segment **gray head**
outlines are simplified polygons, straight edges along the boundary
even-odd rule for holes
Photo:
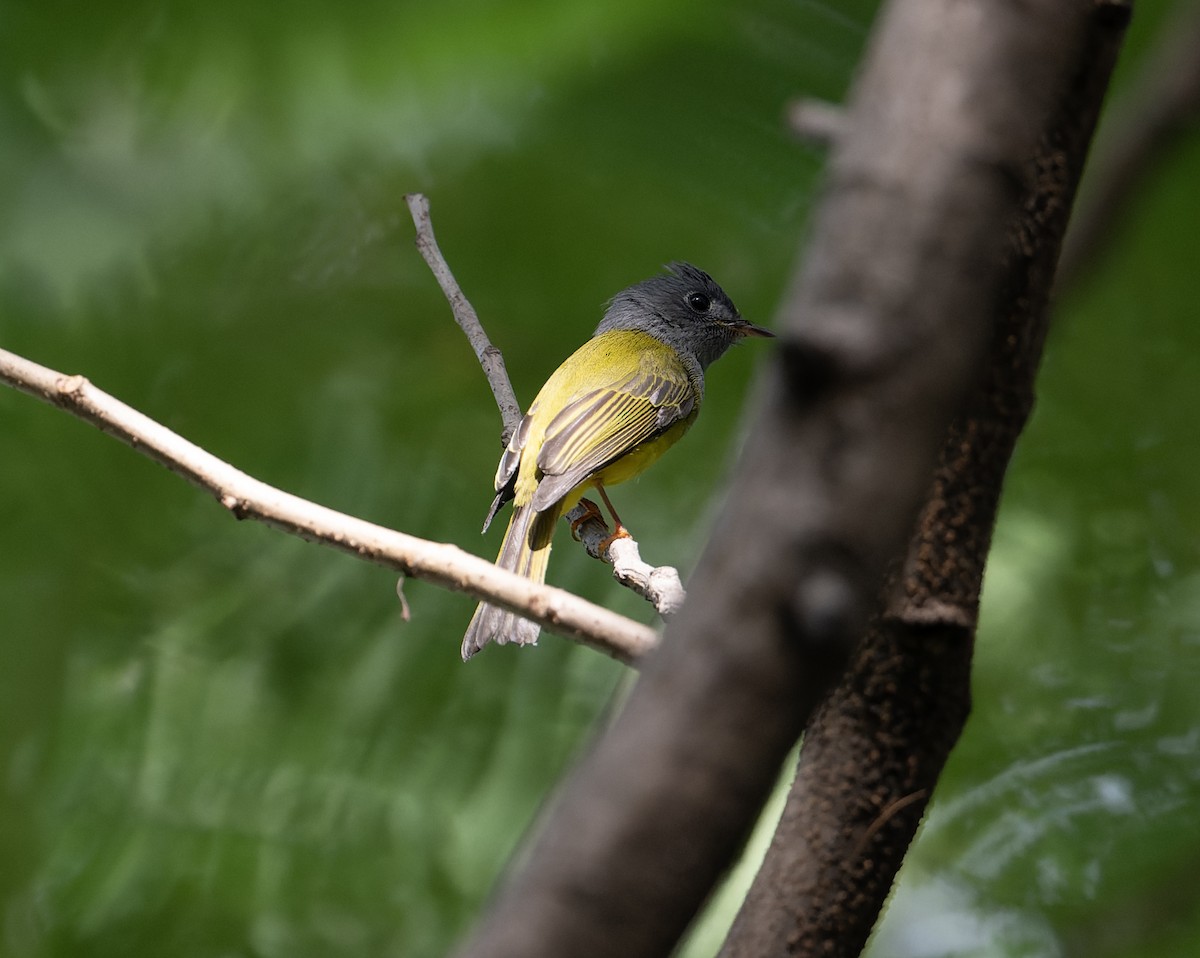
[[[774,336],[770,331],[743,320],[730,298],[707,273],[687,263],[673,263],[668,266],[666,274],[654,277],[623,290],[612,299],[596,333],[618,330],[640,330],[660,340],[686,356],[694,357],[702,369],[718,358],[733,344],[746,336]]]

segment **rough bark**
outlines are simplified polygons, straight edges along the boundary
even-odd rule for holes
[[[1033,385],[1047,326],[1049,294],[1067,218],[1129,11],[1122,3],[1097,5],[1072,79],[1052,117],[1033,165],[1032,185],[1011,235],[1003,295],[985,372],[963,414],[951,425],[932,488],[901,568],[893,578],[883,613],[873,620],[847,674],[818,713],[806,735],[796,778],[767,856],[721,952],[722,958],[804,955],[850,956],[859,954],[875,922],[970,708],[970,665],[982,578],[1007,463],[1033,404]]]
[[[724,512],[689,589],[690,597],[617,719],[569,778],[517,872],[507,879],[463,954],[469,956],[656,956],[667,955],[739,848],[790,749],[824,693],[849,663],[890,558],[901,553],[922,502],[946,431],[977,374],[1002,290],[1004,229],[1016,214],[1029,158],[1084,39],[1091,4],[1082,0],[977,0],[894,0],[883,15],[850,105],[795,296],[784,315],[781,347],[765,378],[750,439]]]

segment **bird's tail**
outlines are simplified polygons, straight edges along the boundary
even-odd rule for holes
[[[496,562],[497,566],[517,573],[537,583],[544,582],[550,553],[553,531],[561,510],[557,505],[543,512],[537,512],[529,505],[515,507]],[[479,603],[464,637],[461,650],[463,661],[467,660],[491,640],[501,645],[512,642],[523,645],[536,642],[540,629],[538,625],[502,608],[486,603]]]

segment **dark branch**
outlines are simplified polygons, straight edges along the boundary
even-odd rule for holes
[[[866,942],[970,708],[970,667],[982,578],[1007,463],[1033,403],[1033,385],[1047,326],[1049,295],[1058,251],[1094,125],[1122,36],[1128,8],[1114,4],[1098,7],[1075,70],[1042,139],[1024,205],[1011,236],[1002,295],[985,376],[946,439],[934,483],[882,614],[873,621],[848,673],[807,732],[796,779],[771,846],[721,954],[722,958],[765,958],[790,955],[856,956]]]
[[[1002,281],[1003,230],[1016,214],[1024,170],[1085,33],[1090,2],[982,0],[965,6],[953,0],[895,0],[882,16],[865,69],[849,104],[847,129],[834,154],[827,188],[796,294],[785,310],[783,348],[766,376],[755,424],[724,513],[691,584],[689,602],[671,624],[620,715],[567,782],[519,871],[507,881],[464,954],[473,958],[618,955],[636,958],[667,955],[739,848],[786,756],[825,691],[845,668],[890,558],[903,550],[949,422],[959,409],[984,353]]]

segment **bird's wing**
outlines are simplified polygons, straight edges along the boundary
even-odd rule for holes
[[[534,410],[532,409],[523,417],[508,444],[500,460],[494,482],[497,493],[484,521],[482,532],[486,533],[493,519],[503,505],[514,498],[516,479],[522,452],[526,444]]]
[[[624,381],[584,393],[561,410],[549,423],[538,455],[537,464],[543,476],[533,497],[532,506],[537,511],[544,511],[581,483],[638,446],[654,438],[691,414],[695,408],[696,392],[683,367],[675,364],[656,364],[652,369],[644,366]]]

